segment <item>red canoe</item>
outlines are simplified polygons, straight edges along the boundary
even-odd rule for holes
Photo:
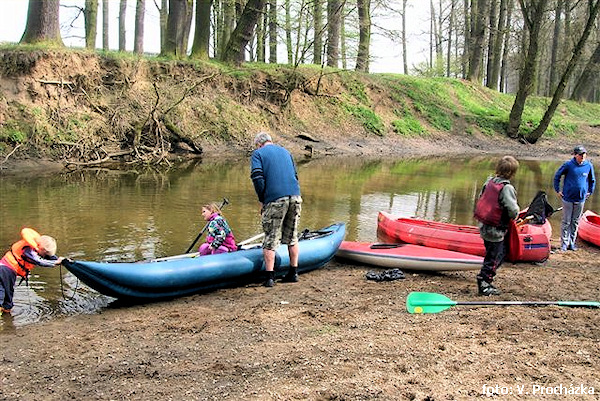
[[[400,268],[408,270],[439,271],[476,270],[481,268],[483,258],[475,255],[410,244],[391,244],[343,241],[336,253],[336,257],[375,266],[389,268]]]
[[[580,220],[578,228],[578,236],[582,239],[595,245],[600,247],[600,215],[599,215],[589,210],[585,211]]]
[[[386,241],[395,242],[403,242],[476,255],[485,256],[485,248],[477,227],[473,226],[452,224],[412,218],[397,218],[381,210],[378,217],[378,236]],[[550,238],[552,233],[551,224],[547,220],[543,225],[525,224],[518,226],[512,221],[509,229],[510,243],[507,257],[508,261],[539,262],[546,260],[550,253]]]

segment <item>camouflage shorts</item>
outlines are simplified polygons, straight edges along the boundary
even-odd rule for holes
[[[302,199],[299,195],[298,196],[283,197],[271,202],[264,206],[262,217],[262,225],[265,236],[263,243],[263,249],[276,250],[281,243],[289,245],[295,245],[298,240],[298,224],[301,213]]]

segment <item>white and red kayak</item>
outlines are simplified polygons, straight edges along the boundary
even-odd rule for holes
[[[336,253],[336,257],[375,266],[389,268],[401,268],[407,270],[438,271],[476,270],[481,268],[483,258],[479,256],[453,251],[417,245],[400,243],[396,244],[388,243],[378,243],[343,241]]]

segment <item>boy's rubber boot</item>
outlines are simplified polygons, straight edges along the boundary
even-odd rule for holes
[[[266,287],[273,287],[274,285],[275,272],[273,271],[266,271],[266,279],[263,285]]]
[[[297,273],[297,267],[290,267],[290,268],[287,274],[286,274],[282,280],[282,282],[286,282],[291,283],[300,281]]]
[[[502,293],[497,288],[490,283],[489,283],[479,276],[477,277],[478,293],[479,295],[486,296],[499,295]]]

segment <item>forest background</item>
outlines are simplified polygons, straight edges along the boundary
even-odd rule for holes
[[[169,64],[210,65],[222,74],[225,68],[231,76],[231,68],[259,70],[268,76],[274,74],[273,66],[280,67],[275,78],[260,79],[259,82],[276,81],[277,91],[283,91],[280,111],[286,110],[295,89],[305,90],[316,75],[316,87],[309,90],[318,96],[326,77],[354,70],[360,74],[349,75],[361,85],[373,62],[372,38],[374,34],[384,35],[399,46],[398,62],[405,74],[433,77],[462,78],[475,87],[485,86],[493,91],[515,93],[509,115],[495,115],[499,121],[493,128],[496,132],[526,143],[535,143],[547,132],[553,117],[563,99],[597,102],[600,54],[599,1],[481,0],[464,1],[442,0],[429,2],[429,26],[418,35],[419,43],[429,43],[426,61],[408,66],[407,19],[416,3],[403,0],[398,2],[301,0],[279,3],[275,0],[221,1],[164,0],[148,4],[143,0],[137,0],[135,4],[133,53],[137,59]],[[4,46],[4,78],[15,77],[24,72],[19,66],[25,53],[63,49],[68,39],[78,38],[89,51],[95,51],[97,43],[101,43],[100,58],[128,58],[127,32],[132,30],[127,17],[128,1],[88,0],[82,1],[30,0],[24,32],[18,46]],[[198,152],[197,140],[165,119],[156,107],[148,114],[153,115],[151,123],[134,126],[129,146],[139,154],[138,141],[154,129],[161,135],[149,148],[171,149],[174,141],[185,142]],[[10,116],[3,119],[3,149],[5,154],[32,136],[31,128],[17,136]],[[376,106],[367,93],[367,99],[356,99],[349,111],[349,115],[377,119]],[[118,50],[115,55],[109,46],[112,21],[108,13],[100,12],[119,5],[118,24]],[[155,30],[158,23],[160,51],[156,56],[145,53],[145,32]],[[544,111],[532,114],[525,108],[530,95],[549,97]],[[159,15],[151,30],[146,29],[146,7],[156,7]],[[173,101],[170,110],[175,109],[202,83],[190,83],[179,102]],[[426,115],[410,94],[405,92],[411,102],[407,108]],[[383,123],[379,133],[396,132],[394,124]],[[83,32],[74,32],[75,19],[84,20]],[[396,21],[395,29],[385,28],[384,16]],[[156,83],[157,73],[153,72],[147,81]],[[417,133],[438,128],[434,127],[416,128]],[[47,129],[57,124],[49,117]],[[71,94],[75,84],[68,80]],[[154,89],[157,102],[161,95]],[[57,85],[51,82],[40,82],[44,85]],[[204,135],[219,134],[209,130]],[[311,75],[300,71],[311,69]],[[406,115],[407,110],[395,112]],[[369,124],[361,124],[369,131]]]

